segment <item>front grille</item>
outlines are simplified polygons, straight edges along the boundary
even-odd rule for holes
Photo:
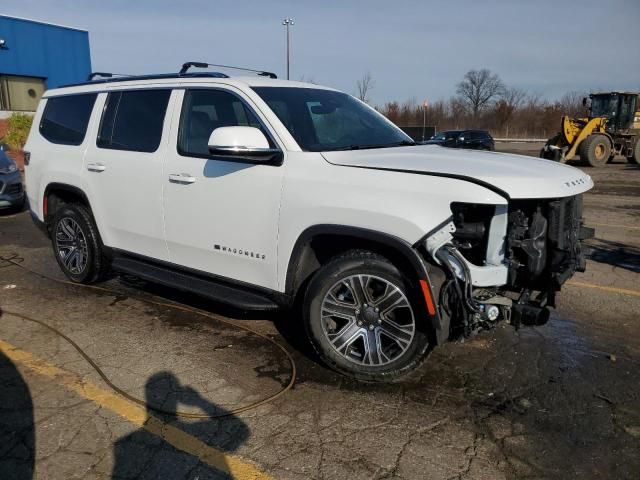
[[[538,290],[558,290],[563,283],[577,271],[585,271],[585,259],[581,239],[583,235],[582,218],[582,196],[578,196],[559,199],[529,200],[512,202],[509,207],[509,220],[507,234],[507,259],[509,267],[509,284],[516,289],[527,288]]]
[[[20,183],[16,183],[18,184],[11,184],[6,187],[6,191],[3,193],[10,195],[15,195],[20,194],[23,190],[22,184]]]
[[[584,271],[586,263],[585,257],[580,239],[582,224],[582,195],[551,201],[549,205],[549,212],[548,216],[549,224],[548,237],[551,256],[550,261],[550,268],[554,282],[557,287],[561,285],[577,271]]]

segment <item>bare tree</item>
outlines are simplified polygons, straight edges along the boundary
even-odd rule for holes
[[[503,131],[505,136],[509,137],[509,124],[517,110],[521,107],[527,97],[527,93],[525,90],[515,87],[505,87],[500,99],[495,104],[492,112],[493,114],[493,123],[498,130]]]
[[[493,73],[487,69],[471,70],[466,73],[462,81],[457,84],[456,92],[461,99],[472,111],[474,118],[477,118],[478,114],[495,99],[502,95],[505,89],[503,82],[498,75]]]
[[[368,95],[370,90],[374,88],[374,82],[371,74],[368,70],[362,77],[362,78],[357,81],[358,98],[362,101],[368,103],[369,100]]]
[[[510,107],[514,110],[520,108],[527,98],[527,91],[523,89],[516,87],[505,87],[501,95],[501,99]]]
[[[572,117],[581,117],[586,115],[586,109],[583,103],[583,99],[589,95],[585,92],[575,91],[571,91],[564,94],[557,102],[558,106],[568,115]]]

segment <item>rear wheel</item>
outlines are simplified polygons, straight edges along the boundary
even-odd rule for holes
[[[366,251],[351,251],[330,261],[315,274],[308,287],[305,297],[305,326],[312,345],[323,361],[336,370],[346,375],[363,380],[374,381],[390,381],[397,380],[418,366],[429,350],[429,337],[416,307],[417,303],[409,282],[392,264],[382,257]]]
[[[627,157],[628,162],[632,164],[640,165],[640,137],[638,140],[637,138],[633,151],[633,155],[629,157]]]
[[[101,280],[106,276],[110,264],[104,254],[101,240],[95,223],[87,208],[78,204],[66,204],[57,210],[52,227],[52,243],[55,257],[64,274],[73,282],[86,284]]]
[[[608,138],[606,136],[599,134],[592,134],[584,140],[582,145],[580,145],[580,149],[581,159],[593,167],[600,167],[605,165],[609,160],[611,153],[611,145]]]

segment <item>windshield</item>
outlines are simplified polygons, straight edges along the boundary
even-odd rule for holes
[[[601,95],[597,96],[593,96],[591,99],[591,116],[594,117],[606,116],[609,117],[615,117],[616,115],[618,104],[618,96],[613,95]]]
[[[414,145],[413,140],[379,113],[350,96],[344,93],[327,90],[308,88],[266,87],[254,87],[254,91],[265,101],[288,130],[303,150],[310,151],[352,150],[370,148],[382,148],[403,145]]]

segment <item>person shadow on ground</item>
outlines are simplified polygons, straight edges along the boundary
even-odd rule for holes
[[[34,477],[35,441],[33,403],[29,387],[12,361],[0,350],[0,479],[29,480]]]
[[[205,414],[211,416],[226,415],[228,411],[208,401],[194,389],[188,386],[181,386],[175,375],[170,372],[165,371],[153,375],[147,381],[145,387],[145,398],[147,406],[147,415],[160,420],[198,439],[208,445],[226,453],[234,452],[249,438],[250,431],[247,425],[236,416],[232,415],[217,419],[193,419],[159,414],[149,409],[149,405],[159,407],[166,411],[177,412],[181,406],[195,407]],[[114,464],[112,474],[113,479],[222,479],[232,478],[229,475],[202,462],[196,457],[177,448],[159,436],[143,427],[115,441],[114,449]]]

